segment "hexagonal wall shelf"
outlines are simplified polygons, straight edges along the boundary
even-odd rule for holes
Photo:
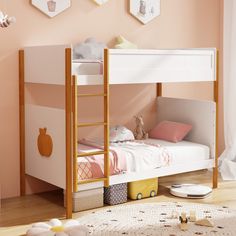
[[[99,5],[101,5],[109,1],[107,0],[92,0]]]
[[[150,21],[154,19],[156,17],[160,15],[160,0],[130,0],[130,13],[136,18],[144,24],[146,24]]]
[[[31,0],[33,6],[34,6],[39,9],[39,10],[45,14],[50,17],[53,17],[64,11],[71,6],[71,0]]]

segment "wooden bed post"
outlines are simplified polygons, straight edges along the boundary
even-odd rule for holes
[[[66,218],[72,218],[72,147],[71,143],[72,133],[72,93],[71,62],[71,48],[66,48],[65,51],[65,96],[66,124]]]
[[[21,196],[25,195],[26,188],[25,187],[25,105],[24,76],[24,50],[19,50],[19,120],[20,144],[20,194]]]
[[[216,104],[216,125],[215,130],[216,128],[215,135],[215,166],[213,169],[213,188],[217,188],[218,186],[218,110],[219,112],[218,108],[219,104],[218,103],[218,99],[219,81],[219,51],[217,51],[216,58],[216,79],[214,82],[214,100]]]
[[[77,125],[77,96],[78,98],[77,91],[77,77],[73,75],[72,78],[73,81],[72,82],[73,85],[72,90],[72,102],[73,120],[73,158],[73,192],[77,192],[78,190],[78,171],[77,158],[77,154],[78,150],[77,149],[77,130],[78,132]]]
[[[105,125],[104,132],[104,152],[105,150],[104,159],[105,159],[104,164],[104,172],[106,180],[104,182],[105,187],[109,187],[110,166],[109,153],[109,71],[108,73],[109,65],[109,53],[108,49],[105,49],[104,52],[104,121]]]
[[[162,96],[162,83],[157,83],[156,86],[156,91],[157,97],[160,96]]]

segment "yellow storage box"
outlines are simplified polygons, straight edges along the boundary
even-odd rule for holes
[[[128,197],[131,199],[139,200],[143,198],[152,197],[156,196],[158,191],[158,178],[152,178],[154,179],[150,179],[138,181],[128,183]]]

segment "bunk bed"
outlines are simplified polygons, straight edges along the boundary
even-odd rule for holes
[[[213,187],[217,188],[217,164],[217,117],[218,107],[217,53],[216,49],[182,49],[160,50],[135,50],[104,49],[103,74],[99,73],[80,74],[79,66],[82,64],[72,60],[72,47],[68,45],[55,45],[53,46],[43,46],[27,47],[19,51],[20,106],[20,135],[21,195],[25,194],[25,175],[29,175],[57,186],[65,190],[66,200],[66,215],[69,219],[72,215],[72,194],[82,190],[93,188],[97,186],[107,186],[192,171],[213,168]],[[195,157],[189,161],[175,162],[175,164],[139,172],[127,172],[114,175],[110,175],[110,166],[109,153],[110,149],[109,134],[109,86],[116,84],[141,84],[143,83],[154,83],[157,87],[157,122],[164,120],[172,120],[194,124],[194,129],[187,137],[185,143],[179,144],[178,150],[185,147],[190,148],[200,148],[204,154],[202,158]],[[181,82],[198,82],[213,81],[214,101],[200,101],[185,99],[179,99],[162,97],[162,83]],[[102,96],[104,107],[104,118],[103,122],[85,123],[77,123],[77,98]],[[104,145],[102,150],[96,150],[89,153],[78,153],[78,145],[77,128],[94,126],[104,126]],[[42,84],[46,86],[54,85],[63,87],[64,93],[64,105],[60,107],[54,107],[49,104],[35,104],[30,97],[31,89],[29,84]],[[104,175],[97,178],[80,180],[78,176],[78,158],[99,155],[104,155]],[[103,92],[96,94],[78,94],[77,87],[85,85],[103,85]]]

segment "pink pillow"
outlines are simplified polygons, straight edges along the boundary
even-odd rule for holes
[[[149,137],[152,138],[166,140],[166,141],[175,142],[175,143],[181,141],[189,132],[192,128],[192,125],[181,123],[169,121],[163,121],[161,122],[149,132]]]

